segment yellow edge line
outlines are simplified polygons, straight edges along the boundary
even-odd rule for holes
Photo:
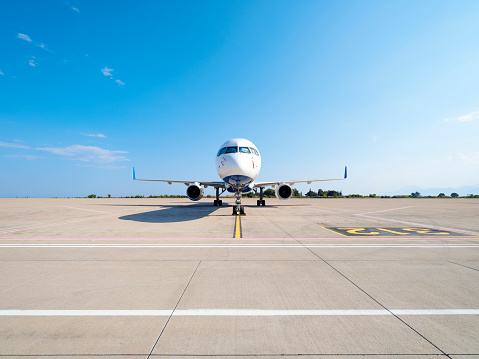
[[[322,228],[332,232],[336,234],[338,234],[345,237],[350,237],[348,236],[343,234],[327,228],[325,227],[320,227]]]
[[[236,215],[235,232],[235,237],[233,238],[241,238],[240,224],[240,220],[239,215]]]

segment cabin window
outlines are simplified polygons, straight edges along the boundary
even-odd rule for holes
[[[250,149],[247,147],[239,147],[239,152],[242,153],[251,153]]]
[[[227,148],[225,147],[223,148],[221,148],[218,153],[217,156],[221,156],[219,155],[224,154]]]
[[[258,151],[254,148],[251,147],[250,149],[252,154],[253,153],[258,156],[259,156],[259,155]]]
[[[227,147],[227,148],[225,152],[227,154],[231,153],[235,153],[238,152],[238,147]]]

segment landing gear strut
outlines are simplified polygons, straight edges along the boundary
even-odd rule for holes
[[[257,200],[257,206],[265,206],[265,200],[263,198],[264,194],[263,196],[263,187],[260,187],[260,198],[261,199]]]
[[[219,199],[219,194],[220,196],[219,189],[220,188],[216,187],[216,200],[214,200],[214,206],[222,206],[222,200]]]
[[[235,205],[233,208],[233,213],[231,214],[235,215],[239,214],[240,215],[245,215],[244,208],[245,207],[241,205],[241,192],[238,190],[236,190],[235,194],[236,198]]]

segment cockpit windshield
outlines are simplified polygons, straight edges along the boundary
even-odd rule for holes
[[[251,147],[235,147],[231,146],[233,147],[224,147],[219,150],[217,156],[219,156],[223,154],[228,154],[235,153],[240,152],[238,153],[254,154],[259,157],[259,153],[255,148]]]
[[[227,147],[225,153],[227,154],[234,153],[238,152],[238,147]]]
[[[226,149],[226,147],[224,147],[220,149],[217,155],[217,156],[221,156],[220,155],[225,153]]]

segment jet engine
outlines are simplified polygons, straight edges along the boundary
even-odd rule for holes
[[[202,198],[204,193],[204,189],[201,186],[194,184],[188,187],[186,192],[189,199],[193,201],[197,201],[201,199]]]
[[[293,192],[292,187],[286,184],[282,184],[278,186],[277,186],[275,190],[275,194],[278,199],[282,200],[286,200],[292,197]]]

